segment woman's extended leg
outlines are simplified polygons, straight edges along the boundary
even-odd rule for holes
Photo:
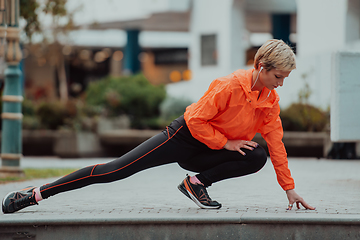
[[[188,158],[197,152],[196,140],[187,139],[189,136],[183,118],[176,120],[161,133],[146,141],[128,153],[117,159],[108,163],[95,165],[83,168],[61,178],[54,182],[41,186],[39,191],[42,198],[47,198],[56,194],[90,185],[96,183],[104,183],[122,179],[145,169],[161,165],[179,161],[179,159],[184,159]],[[36,198],[37,194],[33,188],[12,192],[6,195],[2,203],[3,213],[11,213],[31,205],[37,204]]]

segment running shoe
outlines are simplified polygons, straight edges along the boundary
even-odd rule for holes
[[[216,201],[213,201],[209,196],[206,189],[203,185],[197,184],[192,184],[190,181],[190,177],[188,176],[178,185],[178,189],[186,196],[197,204],[200,208],[207,209],[217,209],[221,208],[222,205]]]
[[[3,213],[12,213],[32,205],[38,205],[38,204],[35,199],[35,194],[34,189],[37,188],[32,186],[21,190],[8,193],[5,197],[2,202],[2,209]]]

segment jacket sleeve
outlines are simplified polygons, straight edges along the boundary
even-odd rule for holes
[[[279,116],[280,110],[278,104],[275,108],[274,107],[265,119],[263,125],[260,129],[260,133],[267,143],[270,155],[271,160],[275,170],[277,176],[277,180],[281,187],[285,190],[294,189],[295,187],[294,181],[291,175],[291,173],[288,167],[288,163],[286,150],[282,141],[283,135],[283,130],[281,120]]]
[[[185,119],[188,127],[193,137],[201,142],[205,144],[212,149],[222,149],[227,142],[227,138],[219,131],[212,126],[211,121],[218,113],[226,108],[226,105],[231,94],[231,91],[228,85],[221,82],[222,81],[215,80],[210,86],[208,90],[204,95],[198,102],[193,104],[186,109],[185,115]]]

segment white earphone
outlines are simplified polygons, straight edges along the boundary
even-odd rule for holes
[[[255,81],[251,88],[252,89],[255,85],[258,79],[260,74],[263,69],[263,67],[260,67],[260,69],[258,73]]]

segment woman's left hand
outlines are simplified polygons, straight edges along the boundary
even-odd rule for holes
[[[295,191],[296,190],[292,189],[286,191],[287,197],[289,201],[288,210],[291,210],[294,204],[296,203],[298,209],[300,209],[300,204],[307,209],[311,210],[315,210],[315,208],[306,203],[303,198],[298,195]]]

